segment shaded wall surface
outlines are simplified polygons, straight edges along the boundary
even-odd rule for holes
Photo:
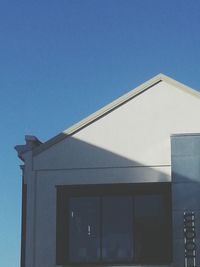
[[[173,221],[173,232],[174,254],[173,266],[180,267],[184,267],[184,212],[194,212],[195,216],[196,244],[196,266],[200,266],[200,134],[189,134],[185,135],[175,135],[171,137],[172,157],[172,199]]]
[[[86,156],[91,153],[96,162],[100,161],[102,158],[107,159],[111,162],[124,163],[119,166],[107,167],[48,169],[34,169],[32,165],[33,160],[28,160],[29,164],[26,165],[26,177],[30,177],[30,173],[32,173],[31,179],[27,179],[29,194],[28,202],[29,207],[27,217],[29,222],[27,226],[27,239],[26,246],[27,250],[30,255],[26,257],[26,266],[31,267],[55,267],[56,265],[56,186],[74,185],[130,183],[143,183],[150,182],[154,183],[161,182],[171,182],[171,166],[146,166],[138,162],[107,150],[76,139],[69,136],[70,141],[74,146],[84,150]],[[184,211],[195,211],[196,223],[197,266],[200,266],[200,167],[200,135],[196,134],[188,134],[186,135],[175,135],[171,137],[172,173],[172,201],[173,223],[173,263],[168,265],[154,265],[152,266],[184,267],[184,246],[183,223],[183,217]],[[145,265],[133,265],[139,267],[147,265]]]
[[[102,158],[107,159],[112,162],[124,163],[123,166],[115,167],[70,168],[56,169],[34,169],[32,165],[26,164],[27,177],[30,177],[30,170],[32,170],[32,174],[31,179],[27,179],[29,194],[28,203],[29,207],[27,215],[28,224],[27,225],[27,239],[26,246],[28,253],[26,259],[26,266],[31,267],[57,267],[56,260],[56,195],[58,186],[79,185],[104,184],[147,183],[166,183],[171,181],[170,170],[171,170],[170,166],[156,166],[150,167],[126,158],[112,152],[76,139],[72,137],[69,137],[71,143],[73,143],[73,146],[85,151],[85,157],[91,153],[96,162],[100,161]],[[32,162],[29,158],[27,163],[31,164]],[[147,266],[139,264],[133,266]],[[158,265],[168,267],[172,265]],[[147,265],[150,267],[153,265]]]

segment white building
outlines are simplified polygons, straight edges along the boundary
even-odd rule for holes
[[[199,121],[200,109],[200,93],[164,75],[160,74],[68,129],[43,144],[35,137],[26,135],[26,144],[15,146],[20,158],[24,161],[23,177],[22,251],[21,267],[95,266],[164,266],[169,267],[200,266],[200,125]]]

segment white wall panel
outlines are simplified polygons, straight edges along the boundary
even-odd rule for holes
[[[200,111],[200,99],[193,95],[176,88],[164,82],[160,82],[147,91],[142,93],[105,116],[76,133],[51,147],[34,157],[34,169],[82,168],[134,166],[144,166],[167,165],[171,164],[170,147],[170,135],[176,133],[200,132],[200,124],[198,123]]]

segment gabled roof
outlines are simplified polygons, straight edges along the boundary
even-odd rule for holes
[[[172,85],[185,92],[193,95],[200,98],[200,92],[197,91],[171,78],[163,74],[159,74],[137,87],[120,97],[89,116],[77,123],[62,132],[44,143],[33,149],[33,155],[36,155],[47,149],[53,145],[59,142],[78,131],[104,116],[115,109],[142,93],[154,86],[156,84],[162,81]]]

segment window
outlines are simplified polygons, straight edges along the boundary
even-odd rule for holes
[[[69,211],[68,209],[69,215],[69,262],[98,262],[100,259],[100,201],[98,197],[71,197],[69,200]]]
[[[102,243],[102,261],[107,262],[127,262],[133,260],[133,221],[133,204],[131,196],[106,196],[102,198]]]
[[[103,185],[65,186],[57,187],[57,264],[129,264],[133,263],[156,264],[167,263],[171,261],[171,208],[170,185],[166,183],[159,184],[135,184]]]

